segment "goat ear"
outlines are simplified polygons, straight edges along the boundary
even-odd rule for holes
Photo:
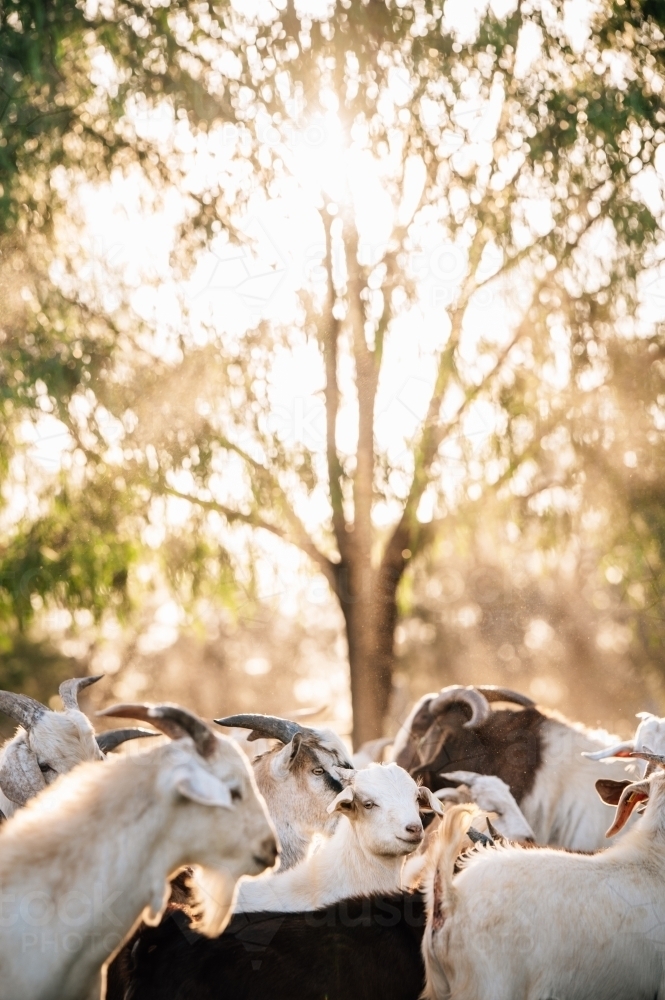
[[[443,810],[440,802],[434,795],[428,787],[423,785],[418,788],[418,801],[420,809],[428,810],[432,811],[439,816],[443,816]]]
[[[273,759],[272,767],[276,776],[282,779],[286,777],[295,763],[302,745],[302,734],[296,733],[290,742],[285,744],[276,754]]]
[[[199,767],[192,767],[180,769],[175,776],[174,787],[179,796],[195,803],[206,806],[232,809],[232,798],[228,787],[224,782]]]
[[[295,733],[291,742],[291,748],[289,756],[288,765],[289,770],[293,766],[300,750],[303,738],[302,733]]]
[[[8,745],[0,771],[0,788],[9,800],[21,806],[44,788],[46,784],[33,751],[28,747],[22,740]]]
[[[614,822],[607,832],[606,837],[612,837],[621,830],[628,820],[636,806],[649,799],[650,784],[648,780],[629,784],[622,792],[618,803]]]
[[[450,802],[454,804],[461,804],[466,801],[462,788],[464,786],[459,786],[456,788],[443,788],[438,790],[435,794],[436,799],[440,802]]]
[[[331,814],[336,811],[347,813],[353,808],[355,794],[352,786],[348,786],[339,793],[333,801],[327,808],[327,812]]]
[[[618,806],[622,792],[626,787],[632,783],[629,779],[617,780],[606,778],[608,779],[598,779],[595,784],[596,790],[603,802],[612,806]]]
[[[476,772],[461,770],[445,772],[439,772],[440,776],[447,780],[460,782],[471,788],[474,782],[480,775]]]

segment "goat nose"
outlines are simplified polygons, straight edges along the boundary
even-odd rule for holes
[[[406,826],[406,831],[411,834],[423,834],[423,828],[421,823],[414,823]]]

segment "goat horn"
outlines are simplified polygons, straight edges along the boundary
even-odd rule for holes
[[[647,761],[651,764],[658,765],[665,768],[665,755],[661,755],[654,752],[645,746],[642,750],[638,751],[636,750],[630,753],[629,757],[643,759]]]
[[[114,705],[98,713],[99,716],[133,718],[152,723],[158,729],[170,738],[176,740],[186,736],[191,737],[199,754],[204,757],[212,756],[216,748],[216,738],[214,732],[198,716],[178,706],[170,704],[162,704],[152,705],[140,703]]]
[[[509,840],[498,832],[487,816],[486,819],[486,824],[489,834],[495,845],[509,845]]]
[[[249,742],[262,738],[276,739],[285,744],[289,743],[298,732],[302,734],[311,731],[297,723],[283,718],[257,714],[241,714],[213,720],[220,726],[245,728],[252,730],[248,738]]]
[[[463,724],[464,728],[470,729],[478,727],[489,719],[490,711],[489,704],[485,696],[473,687],[465,687],[461,685],[452,685],[443,689],[429,704],[429,710],[432,715],[439,715],[449,704],[463,703],[469,706],[472,712],[471,718]]]
[[[120,745],[127,741],[144,737],[153,737],[159,735],[156,731],[138,727],[129,727],[109,730],[96,735],[96,741],[101,751],[106,754],[117,748]]]
[[[472,827],[468,827],[467,834],[468,838],[475,844],[479,844],[484,847],[491,846],[495,846],[492,837],[479,831]]]
[[[503,701],[513,703],[527,708],[535,706],[535,702],[527,696],[509,689],[493,685],[475,685],[475,690],[484,696],[488,702],[492,702]]]
[[[592,760],[600,760],[615,757],[630,757],[635,747],[635,740],[630,740],[618,744],[611,747],[607,747],[601,750],[593,752],[585,751],[581,753],[582,756]]]
[[[78,697],[80,691],[102,679],[103,675],[92,676],[79,678],[71,678],[61,683],[59,687],[59,693],[66,710],[79,710]]]
[[[50,709],[29,696],[0,690],[0,710],[28,730],[42,718]]]
[[[182,738],[184,734],[179,726],[166,719],[157,720],[150,714],[156,706],[140,703],[124,703],[114,705],[97,713],[98,716],[105,716],[136,719],[143,721],[150,722],[165,735],[174,740]]]

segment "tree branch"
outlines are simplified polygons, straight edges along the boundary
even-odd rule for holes
[[[354,545],[348,548],[348,556],[353,559],[351,570],[368,571],[371,565],[371,551],[372,539],[371,516],[374,480],[374,407],[378,377],[374,353],[367,345],[365,333],[365,311],[362,295],[367,286],[359,260],[359,243],[357,226],[348,212],[343,221],[343,235],[347,272],[347,288],[348,314],[351,327],[356,373],[356,385],[358,401],[358,440],[356,454],[356,466],[353,477],[354,519]]]
[[[296,534],[291,534],[280,527],[267,521],[256,512],[247,514],[233,509],[213,500],[208,500],[189,494],[184,493],[167,485],[163,485],[163,493],[187,501],[203,509],[221,514],[230,523],[242,523],[265,530],[283,540],[293,544],[310,557],[323,572],[332,588],[336,593],[338,586],[338,566],[320,551],[297,519],[300,528]]]
[[[336,299],[333,271],[332,236],[331,231],[332,219],[324,214],[322,218],[326,239],[325,262],[327,282],[327,293],[321,338],[326,378],[324,393],[326,413],[326,444],[329,485],[333,527],[340,555],[344,562],[348,546],[348,536],[343,504],[342,480],[343,472],[336,444],[336,427],[340,398],[337,373],[339,337],[341,332],[341,322],[334,314]]]

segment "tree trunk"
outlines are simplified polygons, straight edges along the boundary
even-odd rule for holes
[[[348,646],[353,716],[353,745],[356,750],[363,742],[383,736],[383,727],[391,693],[394,658],[394,633],[397,617],[396,584],[386,592],[379,587],[376,574],[372,574],[372,580],[357,589],[342,590],[340,600],[345,619]]]

